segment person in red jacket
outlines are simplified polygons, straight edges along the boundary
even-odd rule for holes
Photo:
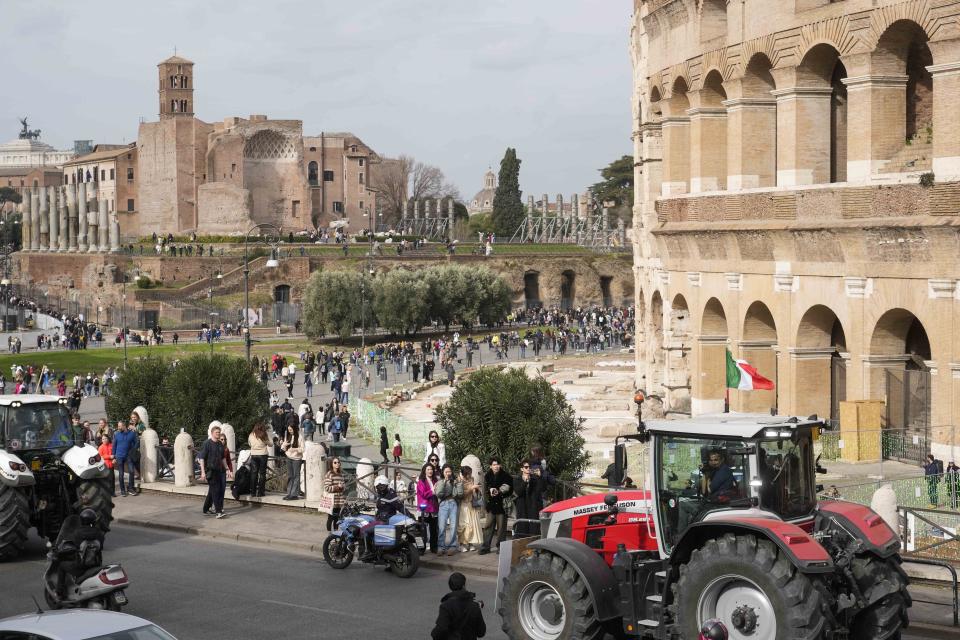
[[[116,479],[113,472],[114,466],[114,460],[112,444],[108,435],[104,434],[101,437],[101,443],[98,448],[98,452],[106,467],[110,470],[111,488],[111,494],[114,498],[116,495],[115,487]]]

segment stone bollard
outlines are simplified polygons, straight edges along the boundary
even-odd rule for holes
[[[317,442],[306,441],[304,455],[303,486],[307,504],[313,506],[319,504],[323,491],[323,481],[325,473],[324,462],[324,448]]]
[[[358,500],[372,500],[375,495],[374,485],[375,475],[375,470],[370,458],[360,458],[357,464],[356,473],[357,480],[356,491]]]
[[[236,436],[234,428],[228,423],[221,423],[221,432],[226,437],[228,450],[231,452],[231,457],[233,461],[237,461]]]
[[[175,486],[180,487],[192,486],[194,483],[194,461],[195,455],[192,437],[185,430],[181,430],[174,442],[174,460],[175,466],[174,470],[175,482]]]
[[[882,484],[874,494],[871,501],[871,509],[875,511],[887,524],[899,538],[900,534],[897,497],[891,484]]]
[[[158,471],[158,454],[159,438],[157,432],[151,428],[146,428],[141,435],[141,469],[142,479],[144,483],[152,483],[157,481]]]
[[[483,478],[483,471],[481,462],[478,457],[472,454],[466,455],[460,463],[460,467],[467,466],[471,468],[473,476],[474,482],[481,482]]]
[[[223,425],[219,420],[215,420],[210,423],[208,427],[207,434],[208,438],[210,438],[212,431],[214,427],[220,427],[222,432]]]

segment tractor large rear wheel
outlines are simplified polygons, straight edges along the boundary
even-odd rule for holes
[[[821,595],[810,579],[795,567],[773,542],[750,535],[735,535],[731,533],[705,542],[701,548],[694,550],[688,562],[680,566],[680,578],[673,586],[673,603],[670,608],[674,621],[674,633],[683,638],[696,639],[704,622],[713,619],[719,619],[727,629],[729,640],[816,640],[826,637],[826,622],[822,614]]]
[[[28,530],[30,526],[30,516],[27,496],[23,491],[4,485],[0,485],[0,560],[12,559],[20,555],[26,543]]]
[[[77,486],[78,510],[89,508],[97,512],[99,525],[105,532],[110,530],[110,523],[113,518],[112,513],[113,505],[109,479],[101,479],[83,481]]]
[[[580,640],[597,640],[603,637],[604,630],[597,617],[596,607],[590,596],[586,586],[574,567],[562,558],[545,550],[534,550],[531,556],[522,559],[505,580],[500,593],[502,629],[511,640],[554,640],[572,638]]]
[[[851,566],[852,572],[868,604],[866,608],[856,615],[851,626],[851,639],[856,640],[898,640],[901,636],[901,629],[908,626],[908,609],[913,603],[907,589],[908,580],[902,569],[898,557],[885,560],[875,556],[856,557]]]

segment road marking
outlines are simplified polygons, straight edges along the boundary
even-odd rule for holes
[[[263,600],[262,602],[266,604],[280,605],[327,614],[337,615],[355,619],[368,621],[371,619],[367,616],[363,616],[344,612],[340,610],[334,610],[286,602],[270,600]]]

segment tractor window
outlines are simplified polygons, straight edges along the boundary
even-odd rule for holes
[[[70,426],[69,414],[65,406],[58,403],[48,404],[27,404],[19,406],[11,406],[7,409],[6,424],[6,443],[11,451],[61,447],[73,444]]]
[[[791,439],[783,439],[762,441],[758,450],[758,461],[762,486],[759,493],[762,507],[776,513],[784,519],[791,519],[809,515],[816,506],[815,487],[815,465],[813,459],[813,449],[809,433],[796,435]]]
[[[712,510],[749,505],[749,459],[742,441],[665,436],[658,440],[657,465],[660,470],[658,504],[664,547],[668,550],[673,546],[688,526],[700,520]]]

